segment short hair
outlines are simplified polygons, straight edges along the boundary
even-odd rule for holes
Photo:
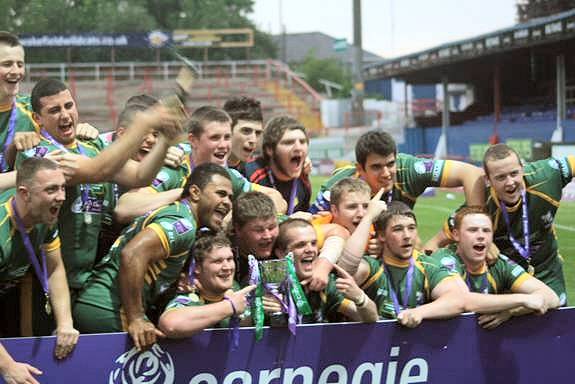
[[[380,233],[385,231],[391,219],[396,216],[402,216],[412,218],[417,225],[417,220],[415,214],[411,208],[404,203],[400,201],[391,201],[387,206],[387,210],[382,212],[376,219],[374,223],[374,226],[377,233]]]
[[[518,153],[512,148],[506,144],[502,143],[498,143],[489,147],[484,154],[483,161],[483,166],[485,174],[489,175],[487,166],[487,162],[492,161],[501,160],[506,158],[513,154],[515,155],[520,165],[521,163],[521,159]]]
[[[16,181],[16,186],[18,187],[22,185],[30,185],[34,178],[38,172],[45,169],[50,170],[55,170],[59,169],[59,165],[55,162],[49,159],[43,158],[31,157],[23,160],[20,164],[17,170]]]
[[[206,125],[212,122],[229,123],[231,124],[232,119],[230,117],[224,110],[213,106],[202,106],[195,110],[185,124],[185,128],[187,132],[198,138],[203,134],[205,125]]]
[[[0,31],[0,45],[7,45],[5,46],[13,47],[22,46],[21,42],[20,41],[16,35],[7,31]]]
[[[224,110],[228,113],[232,120],[232,130],[239,120],[263,122],[263,116],[261,108],[261,104],[259,101],[247,96],[243,96],[239,97],[234,97],[226,101],[223,107]]]
[[[312,224],[306,220],[299,218],[290,218],[283,222],[279,226],[279,232],[275,242],[275,248],[281,250],[286,250],[288,245],[287,233],[290,229],[295,228],[300,228],[309,227],[313,228]]]
[[[397,147],[394,139],[389,133],[381,131],[368,131],[360,136],[356,144],[355,149],[356,162],[360,164],[363,169],[370,154],[376,154],[385,157],[393,154],[397,154]]]
[[[242,227],[249,222],[258,219],[276,218],[276,210],[272,199],[264,193],[257,191],[251,191],[249,192],[243,193],[233,201],[232,210],[232,222],[234,226]]]
[[[340,180],[333,185],[330,190],[330,204],[333,206],[337,206],[341,201],[343,197],[344,193],[362,192],[367,194],[369,197],[371,194],[371,189],[368,183],[362,179],[357,178],[353,177],[347,177]]]
[[[481,214],[487,216],[491,222],[491,216],[487,212],[485,208],[480,206],[464,206],[457,210],[454,217],[454,228],[459,230],[464,219],[467,215],[476,214]]]
[[[287,115],[281,115],[274,117],[268,121],[263,131],[262,138],[262,149],[264,161],[269,163],[270,157],[267,153],[267,149],[274,151],[286,131],[299,130],[303,131],[307,139],[307,134],[305,126],[296,119]]]
[[[219,165],[212,163],[204,163],[196,166],[190,175],[187,179],[182,191],[181,198],[187,198],[190,194],[189,190],[192,185],[196,185],[202,191],[212,180],[213,176],[219,175],[231,181],[231,178],[227,170],[223,167]]]
[[[144,111],[153,106],[159,103],[158,99],[148,95],[143,94],[139,95],[133,96],[127,100],[123,110],[120,113],[118,118],[117,127],[126,127],[130,126],[136,113],[139,112]]]
[[[69,89],[62,81],[52,78],[42,78],[36,83],[31,92],[31,102],[32,110],[37,113],[40,113],[42,106],[40,102],[41,98],[55,95]]]
[[[206,257],[213,249],[220,248],[231,247],[231,243],[228,237],[221,231],[213,232],[199,233],[197,237],[190,250],[190,255],[195,259],[196,265],[201,264]]]

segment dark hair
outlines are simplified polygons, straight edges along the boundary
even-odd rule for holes
[[[223,110],[219,108],[212,106],[202,106],[195,110],[185,124],[185,128],[187,132],[198,138],[203,134],[205,125],[206,125],[212,122],[229,123],[231,124],[231,119],[229,115]]]
[[[6,46],[13,47],[22,46],[22,45],[17,36],[7,31],[0,31],[0,45],[8,45]]]
[[[393,154],[397,154],[397,147],[395,141],[391,135],[386,132],[380,131],[369,131],[360,136],[356,144],[355,149],[356,162],[360,164],[362,168],[364,168],[369,154],[376,154],[385,157]]]
[[[275,242],[275,248],[283,251],[287,249],[288,244],[287,233],[290,229],[295,228],[314,227],[311,223],[303,219],[299,218],[290,218],[283,222],[279,226],[279,232]]]
[[[20,164],[17,170],[16,181],[16,186],[27,185],[31,183],[37,173],[42,170],[46,169],[51,170],[55,170],[59,169],[59,165],[55,162],[51,160],[44,158],[31,157],[23,160]]]
[[[264,161],[269,163],[270,157],[267,153],[267,149],[274,151],[286,131],[297,130],[303,131],[307,138],[306,127],[293,117],[285,115],[277,116],[268,121],[264,129],[262,137],[262,151]]]
[[[330,200],[331,206],[337,206],[342,198],[344,193],[361,192],[367,193],[368,196],[371,196],[371,189],[368,183],[362,179],[354,177],[346,177],[336,182],[330,189]]]
[[[159,102],[156,98],[144,94],[140,95],[133,96],[129,98],[125,105],[123,110],[120,113],[118,118],[117,127],[127,127],[131,124],[136,113],[146,110]]]
[[[232,210],[232,222],[234,226],[242,227],[249,222],[256,219],[261,219],[276,218],[276,211],[274,203],[270,197],[261,192],[255,191],[251,191],[249,192],[243,193],[233,201]]]
[[[31,92],[31,102],[32,110],[37,113],[40,113],[42,106],[40,102],[40,98],[52,96],[57,94],[68,89],[68,88],[64,83],[59,80],[51,78],[43,78],[38,81],[33,88]]]
[[[417,225],[417,220],[415,215],[411,208],[404,203],[400,201],[391,201],[387,206],[387,210],[382,212],[376,219],[374,223],[374,226],[377,233],[381,233],[385,231],[391,219],[396,216],[402,216],[412,218]]]
[[[483,207],[479,206],[464,206],[456,211],[454,218],[454,229],[460,229],[463,220],[467,215],[474,214],[482,214],[488,217],[491,222],[491,217]]]
[[[483,163],[484,171],[487,176],[489,175],[487,164],[490,161],[502,160],[508,157],[513,154],[515,155],[520,165],[521,163],[520,156],[514,149],[503,143],[499,143],[491,146],[487,149],[484,155],[483,159]]]
[[[232,120],[232,130],[234,129],[236,124],[240,120],[263,122],[263,117],[260,102],[250,97],[245,96],[235,97],[227,100],[222,108],[228,113]]]
[[[200,264],[205,258],[207,254],[211,252],[214,248],[218,248],[231,247],[231,242],[224,232],[221,231],[215,232],[208,231],[208,232],[200,234],[198,233],[197,237],[190,250],[190,256],[193,256],[196,262],[196,265]]]
[[[187,198],[190,194],[189,190],[192,185],[196,185],[201,191],[211,182],[214,175],[219,175],[231,181],[231,178],[227,170],[223,167],[219,165],[212,163],[204,163],[196,166],[190,175],[187,179],[182,191],[181,198]]]

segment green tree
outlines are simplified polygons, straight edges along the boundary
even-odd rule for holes
[[[334,58],[318,59],[313,50],[310,50],[305,59],[302,63],[296,66],[296,71],[303,73],[307,82],[315,89],[321,92],[325,92],[325,86],[320,83],[320,80],[327,80],[338,84],[342,86],[342,89],[333,93],[337,97],[349,97],[352,85],[351,76],[349,72],[341,62]]]

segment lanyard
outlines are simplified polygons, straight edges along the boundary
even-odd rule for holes
[[[288,216],[292,214],[294,212],[295,206],[295,200],[297,195],[298,187],[298,178],[293,178],[292,182],[289,201],[287,213]],[[267,174],[270,181],[272,185],[276,190],[278,189],[276,185],[275,180],[271,171],[272,170],[268,168],[267,170]]]
[[[523,259],[525,259],[528,263],[530,260],[530,242],[528,210],[525,189],[523,189],[521,193],[522,201],[522,221],[524,240],[524,247],[519,243],[512,234],[512,230],[508,213],[504,202],[500,202],[500,204],[502,215],[506,224],[509,239],[514,247]]]
[[[49,315],[51,311],[49,297],[49,285],[45,251],[40,246],[40,252],[42,263],[42,265],[40,265],[29,236],[25,229],[24,225],[17,211],[15,199],[14,197],[11,202],[14,218],[16,223],[28,255],[29,260],[33,267],[36,275],[41,284],[46,300],[45,310]]]
[[[487,275],[490,272],[488,271],[482,275],[482,280],[481,285],[479,291],[475,290],[472,283],[471,279],[471,275],[472,274],[467,271],[466,272],[466,282],[468,287],[471,292],[474,292],[483,294],[487,294],[489,293],[488,288],[489,287]]]
[[[2,153],[0,153],[0,166],[1,172],[7,172],[9,168],[5,158],[7,150],[10,145],[13,141],[15,133],[15,129],[17,120],[17,105],[14,101],[9,120],[7,136],[2,149]]]
[[[410,260],[410,264],[408,270],[406,274],[407,278],[406,284],[406,288],[403,293],[403,299],[401,303],[399,302],[398,297],[396,291],[393,286],[393,281],[390,273],[388,267],[387,269],[384,262],[383,264],[385,273],[386,273],[389,283],[389,287],[390,293],[393,303],[396,314],[398,316],[402,309],[408,308],[408,304],[409,298],[412,288],[415,265],[413,258],[411,256]]]

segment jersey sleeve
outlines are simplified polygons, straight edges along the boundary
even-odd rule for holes
[[[177,309],[189,307],[203,306],[203,303],[199,297],[196,293],[190,293],[188,294],[180,294],[175,297],[167,304],[165,308],[164,313]]]
[[[180,215],[158,213],[146,227],[152,229],[159,238],[164,249],[169,256],[177,256],[187,252],[195,239],[196,225],[189,219]]]
[[[569,156],[560,158],[551,158],[547,160],[541,160],[547,162],[545,166],[549,168],[551,173],[557,173],[560,178],[562,188],[572,181],[575,176],[575,158],[574,154]]]
[[[236,198],[242,193],[251,191],[258,190],[258,185],[250,182],[242,175],[235,169],[227,168],[227,171],[231,179],[233,193],[233,197]]]
[[[451,270],[441,265],[438,261],[433,258],[426,256],[420,255],[417,261],[423,266],[426,275],[429,282],[429,292],[433,291],[434,288],[438,285],[444,280],[448,278],[459,276],[459,272],[456,270]]]
[[[400,153],[398,156],[397,183],[400,189],[405,193],[414,198],[422,194],[427,187],[439,187],[445,185],[445,181],[449,174],[449,170],[452,166],[453,162],[449,160],[436,160],[420,158],[411,155]]]
[[[528,279],[530,276],[522,267],[504,255],[500,253],[497,263],[491,269],[491,274],[497,274],[496,280],[500,282],[501,286],[498,289],[498,293],[504,293],[508,291],[516,291],[524,281]]]
[[[173,169],[168,167],[162,167],[148,188],[156,192],[163,192],[174,189],[178,188],[183,187],[185,181],[185,177],[183,177],[181,167],[177,169]]]
[[[53,227],[49,228],[44,239],[43,244],[42,246],[45,252],[48,252],[53,251],[60,248],[61,246],[60,238],[59,237],[58,227],[59,226],[55,225]]]
[[[351,301],[345,298],[343,294],[338,291],[336,287],[336,276],[332,273],[329,277],[328,284],[324,290],[325,296],[322,295],[323,306],[326,317],[331,318],[335,318],[337,312],[341,313],[345,315],[346,313],[346,308],[348,308],[351,302]]]

